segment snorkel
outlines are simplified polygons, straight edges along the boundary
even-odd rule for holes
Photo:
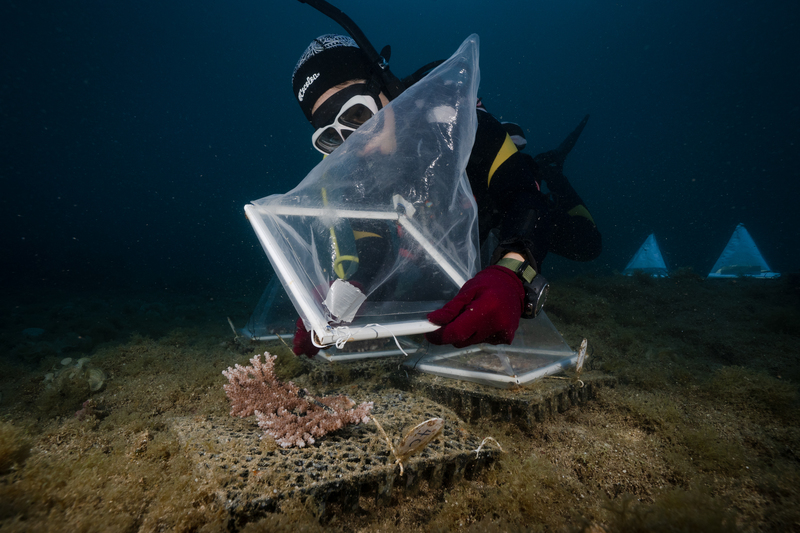
[[[379,55],[375,49],[361,30],[344,12],[324,0],[298,0],[302,3],[309,5],[336,22],[353,38],[373,66],[374,74],[382,81],[381,85],[391,101],[402,93],[404,89],[402,82],[390,71],[388,62],[391,54],[391,49],[388,45],[383,48]]]

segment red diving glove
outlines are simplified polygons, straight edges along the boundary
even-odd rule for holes
[[[511,344],[521,317],[525,292],[522,282],[513,271],[503,266],[494,265],[486,268],[464,284],[456,296],[442,308],[427,315],[429,321],[442,327],[438,330],[425,334],[428,341],[434,344],[451,344],[459,348],[483,342],[494,344]]]
[[[311,333],[307,331],[301,318],[298,318],[296,324],[296,331],[293,340],[293,346],[292,351],[296,356],[305,355],[310,358],[313,358],[321,349],[315,346],[314,346],[311,340]]]

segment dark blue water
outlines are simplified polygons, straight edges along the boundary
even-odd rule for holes
[[[323,33],[342,31],[332,22],[297,0],[210,2],[145,0],[133,3],[89,1],[3,2],[0,24],[2,63],[0,90],[1,264],[4,280],[16,286],[216,288],[234,280],[260,293],[268,266],[241,207],[249,201],[288,190],[320,160],[309,142],[312,131],[293,99],[289,76],[308,41]],[[669,268],[690,267],[705,275],[739,222],[745,223],[774,271],[797,271],[800,260],[797,210],[800,170],[800,9],[794,2],[722,0],[647,3],[598,1],[476,3],[418,0],[395,3],[341,0],[337,4],[360,25],[376,47],[393,44],[392,70],[402,76],[433,59],[448,57],[471,32],[481,35],[481,96],[492,113],[525,126],[532,155],[557,146],[587,112],[592,118],[567,163],[566,172],[590,208],[604,236],[605,250],[599,259],[583,266],[551,256],[546,264],[548,275],[621,270],[648,234],[655,231]]]

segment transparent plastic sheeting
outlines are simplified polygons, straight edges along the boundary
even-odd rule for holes
[[[479,80],[477,35],[470,36],[452,57],[377,113],[312,170],[296,188],[285,194],[266,197],[244,208],[276,272],[308,330],[314,330],[318,344],[326,345],[345,341],[421,333],[437,328],[424,317],[453,297],[464,282],[475,274],[478,264],[477,210],[465,171],[477,128],[476,105]]]
[[[744,225],[740,223],[735,229],[728,243],[707,277],[712,278],[726,278],[749,277],[769,279],[780,277],[780,273],[771,271],[761,253]]]
[[[269,282],[261,297],[246,326],[238,330],[239,334],[250,339],[263,341],[272,340],[277,340],[279,336],[285,339],[291,340],[294,334],[296,317],[296,313],[292,304],[278,278],[273,276]]]
[[[511,345],[480,344],[463,348],[429,345],[419,350],[403,364],[409,368],[443,377],[475,382],[485,385],[502,388],[524,385],[544,376],[557,373],[576,363],[577,355],[560,335],[543,310],[535,319],[522,320]]]
[[[654,234],[651,233],[622,272],[623,275],[632,276],[636,271],[656,277],[668,277],[668,272],[662,254],[655,238]]]

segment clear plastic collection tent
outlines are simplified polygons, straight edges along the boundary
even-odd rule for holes
[[[478,266],[477,211],[465,172],[477,125],[475,109],[479,77],[477,36],[470,36],[456,54],[368,121],[289,193],[267,197],[244,208],[277,275],[265,292],[244,333],[255,339],[269,339],[284,332],[298,313],[318,344],[327,346],[317,355],[332,362],[407,354],[406,364],[423,372],[500,387],[525,384],[575,363],[576,353],[567,345],[544,312],[533,320],[523,320],[511,346],[481,345],[458,349],[451,346],[431,346],[417,335],[437,328],[424,317],[453,297],[464,282],[475,274]]]
[[[479,79],[477,35],[470,36],[453,56],[389,104],[357,130],[334,153],[319,163],[296,188],[285,194],[269,196],[244,207],[248,217],[276,273],[316,344],[343,346],[345,342],[421,333],[437,329],[424,317],[454,297],[461,285],[475,273],[478,265],[477,210],[465,172],[477,127],[476,104]]]
[[[740,222],[735,229],[728,243],[709,273],[707,278],[735,278],[743,276],[768,279],[780,277],[780,273],[772,272],[746,228]]]
[[[278,278],[273,275],[261,297],[246,326],[236,331],[240,335],[255,340],[262,341],[277,340],[279,336],[285,339],[291,339],[294,334],[296,317],[296,312],[292,303]]]
[[[525,385],[539,378],[559,372],[566,368],[575,364],[578,356],[563,339],[545,313],[541,311],[535,319],[522,320],[511,345],[480,344],[462,348],[456,348],[452,346],[437,346],[427,344],[406,360],[405,366],[420,371],[448,378],[470,381],[501,388]]]
[[[650,234],[641,246],[625,268],[621,274],[631,276],[637,271],[655,277],[668,277],[668,271],[659,247],[656,241],[654,234]]]

